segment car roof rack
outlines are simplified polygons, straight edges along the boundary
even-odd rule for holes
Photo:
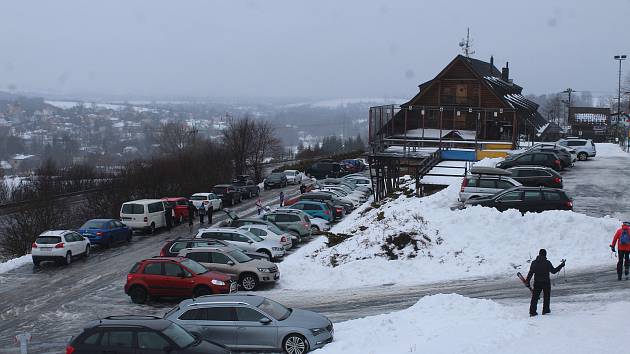
[[[162,319],[161,317],[150,315],[116,315],[112,316],[108,316],[102,319],[111,320],[116,320],[145,319],[149,320],[156,319]]]
[[[503,169],[492,167],[478,166],[474,166],[469,170],[471,174],[480,175],[485,175],[506,176],[511,176],[511,172],[507,171]]]

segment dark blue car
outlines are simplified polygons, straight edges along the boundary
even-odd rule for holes
[[[121,242],[130,242],[132,238],[132,230],[117,220],[113,219],[92,219],[83,224],[78,231],[80,234],[89,239],[92,245],[97,244],[106,247],[111,247],[114,243]]]

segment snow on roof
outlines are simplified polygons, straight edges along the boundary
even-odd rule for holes
[[[546,124],[538,128],[537,135],[538,136],[542,135],[547,128],[550,124],[551,123],[546,123]]]
[[[16,160],[25,160],[33,157],[36,155],[15,154],[17,155],[12,156],[11,159]]]
[[[607,121],[607,117],[605,114],[597,113],[576,113],[574,116],[575,120],[579,122],[592,123],[602,123]]]
[[[0,168],[7,170],[12,168],[12,166],[5,160],[1,160],[0,163]]]

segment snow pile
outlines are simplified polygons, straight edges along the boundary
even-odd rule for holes
[[[459,186],[451,186],[444,190],[424,198],[409,198],[403,195],[377,208],[363,207],[338,224],[330,231],[342,237],[335,240],[341,242],[330,247],[326,245],[327,237],[321,237],[301,248],[283,262],[281,269],[283,273],[280,284],[283,288],[300,289],[325,288],[351,288],[359,286],[378,286],[384,284],[414,284],[455,279],[491,276],[513,276],[516,271],[527,271],[531,260],[536,256],[540,248],[546,248],[553,264],[566,257],[569,270],[611,263],[607,246],[621,222],[611,217],[597,218],[569,211],[549,211],[538,214],[527,213],[523,215],[515,209],[502,212],[492,208],[474,207],[461,210],[450,210],[451,203],[457,198]]]
[[[593,302],[576,304],[552,303],[552,316],[527,317],[527,303],[518,307],[502,305],[490,300],[471,299],[458,295],[449,294],[424,297],[411,307],[402,311],[344,322],[335,325],[335,341],[314,353],[323,354],[365,354],[430,353],[434,354],[473,353],[508,353],[517,354],[546,352],[551,353],[627,353],[627,342],[615,339],[615,334],[630,326],[630,317],[619,315],[619,311],[628,308],[630,302],[599,303]]]
[[[0,263],[0,273],[5,273],[22,266],[28,264],[32,263],[32,258],[30,254],[15,258],[14,258],[2,263]]]

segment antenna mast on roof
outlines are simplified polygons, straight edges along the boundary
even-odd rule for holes
[[[466,38],[462,39],[459,43],[459,46],[466,57],[470,57],[472,55],[476,53],[473,49],[472,51],[472,45],[473,41],[470,37],[469,28],[467,28],[467,33]]]

